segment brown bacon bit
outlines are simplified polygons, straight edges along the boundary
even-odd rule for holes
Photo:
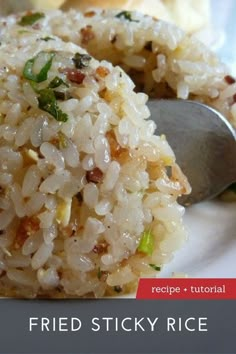
[[[84,75],[81,71],[74,69],[73,69],[68,68],[63,71],[67,74],[68,81],[69,79],[72,82],[79,84],[83,83],[84,77],[85,79],[85,73]]]
[[[80,32],[82,36],[82,44],[86,45],[90,41],[95,38],[95,35],[92,29],[92,26],[91,25],[87,25],[87,26],[81,29]]]
[[[38,231],[40,227],[40,222],[38,218],[36,217],[23,217],[18,228],[14,244],[14,248],[17,249],[21,248],[28,237],[32,235]]]
[[[232,76],[228,75],[226,76],[224,77],[226,78],[224,78],[227,84],[228,83],[230,85],[235,83],[236,81]]]
[[[93,251],[95,254],[99,254],[104,253],[107,251],[108,244],[105,242],[101,242],[103,243],[100,243],[94,246]]]
[[[108,68],[101,66],[99,66],[96,70],[96,74],[101,77],[103,78],[107,76],[110,72]]]
[[[236,102],[236,92],[233,96],[233,100],[235,104]]]
[[[84,15],[86,17],[92,17],[97,13],[94,11],[87,11],[89,12],[85,12]]]
[[[88,171],[86,173],[86,178],[88,182],[99,183],[102,181],[103,177],[103,173],[100,169],[96,167],[96,168],[92,169],[94,170]]]

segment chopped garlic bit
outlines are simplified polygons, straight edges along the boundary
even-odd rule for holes
[[[30,149],[26,151],[28,152],[27,153],[28,157],[37,162],[39,159],[38,153],[35,151],[31,149]]]
[[[61,199],[61,200],[58,205],[56,215],[56,219],[58,223],[59,224],[60,224],[64,227],[68,225],[70,220],[71,212],[71,208],[72,200],[71,198],[67,198],[65,199]]]

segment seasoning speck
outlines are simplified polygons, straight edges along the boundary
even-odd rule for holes
[[[92,17],[97,13],[94,11],[87,11],[89,12],[85,12],[84,15],[86,17]]]
[[[32,25],[39,20],[45,17],[45,14],[41,12],[38,12],[34,13],[30,13],[22,17],[20,21],[17,23],[21,26],[28,26]]]
[[[87,171],[86,175],[86,179],[88,182],[99,183],[102,181],[103,177],[103,172],[98,168],[94,168],[93,170],[89,171]]]
[[[77,69],[81,69],[85,67],[88,67],[90,62],[92,58],[89,55],[85,54],[76,53],[72,59],[75,65],[75,66]]]
[[[224,78],[227,84],[228,83],[230,85],[235,83],[236,81],[234,78],[235,77],[233,77],[229,75],[226,75],[228,76],[224,76],[226,77]]]
[[[84,77],[85,79],[85,73],[84,75],[81,71],[72,69],[66,69],[65,71],[67,75],[67,79],[72,82],[79,84],[83,83]]]
[[[92,26],[91,25],[87,25],[87,26],[81,29],[80,31],[82,38],[82,44],[88,44],[88,42],[95,38],[95,35],[92,29]]]
[[[109,69],[103,66],[99,66],[96,70],[96,74],[102,78],[106,77],[110,72]]]
[[[148,51],[152,51],[152,41],[148,41],[145,45],[144,48]]]
[[[122,288],[119,286],[114,286],[114,291],[118,293],[122,292]]]

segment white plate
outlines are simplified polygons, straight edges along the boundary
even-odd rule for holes
[[[202,278],[210,277],[214,278],[229,277],[236,277],[236,203],[225,203],[216,200],[202,203],[186,209],[184,222],[188,229],[189,235],[189,239],[182,249],[177,252],[172,262],[164,266],[160,276],[163,277],[170,277],[173,272],[184,272],[190,277],[198,277]],[[203,34],[208,41],[208,46],[212,48],[221,57],[222,61],[228,64],[234,74],[236,75],[236,42],[234,39],[236,35],[236,25],[235,20],[236,0],[211,0],[212,18],[211,31],[203,31]]]
[[[186,213],[184,219],[185,224],[188,228],[189,236],[188,240],[184,246],[175,254],[173,261],[164,267],[160,275],[162,277],[170,277],[173,271],[186,273],[189,277],[210,278],[236,277],[236,203],[226,203],[215,200],[215,201],[201,203],[186,209]]]

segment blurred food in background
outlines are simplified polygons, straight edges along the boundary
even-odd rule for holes
[[[11,13],[17,12],[34,9],[55,9],[60,7],[64,2],[64,0],[6,0],[0,0],[0,15],[7,15]]]
[[[194,32],[204,27],[209,23],[210,13],[210,4],[209,0],[115,0],[111,1],[107,0],[66,0],[62,8],[66,10],[73,8],[77,8],[83,11],[91,7],[114,8],[121,8],[127,10],[136,10],[149,15],[177,24],[181,28],[188,32]]]
[[[20,0],[7,0],[9,1],[0,0],[0,11],[2,15],[29,9],[52,9],[62,7],[63,10],[68,10],[71,8],[75,8],[84,11],[91,7],[114,8],[118,8],[128,10],[136,10],[141,12],[176,24],[181,28],[190,33],[200,30],[209,24],[210,18],[210,0],[112,0],[114,1],[106,0]]]

